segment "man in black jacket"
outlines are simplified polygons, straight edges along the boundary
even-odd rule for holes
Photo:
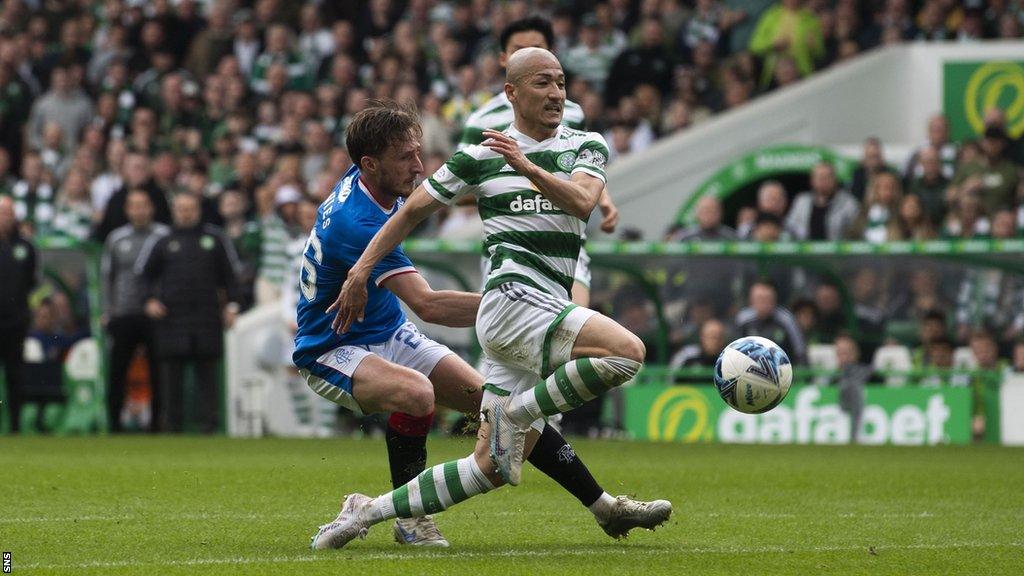
[[[616,107],[622,97],[632,95],[635,88],[641,84],[653,84],[663,96],[670,91],[671,87],[674,62],[670,54],[664,45],[662,26],[656,18],[647,18],[642,23],[640,45],[623,51],[612,64],[606,83],[605,102],[608,106]]]
[[[770,339],[786,351],[793,363],[797,365],[806,365],[806,345],[804,336],[790,311],[777,304],[777,292],[772,284],[762,281],[753,283],[749,291],[749,306],[739,311],[735,320],[739,336],[758,336]]]
[[[13,431],[17,431],[20,413],[24,341],[30,318],[28,296],[36,283],[36,253],[31,243],[20,235],[14,209],[13,200],[7,196],[0,196],[0,361],[5,367],[6,386],[5,397],[7,406],[0,406],[0,410],[6,409]]]
[[[148,280],[148,296],[144,312],[155,321],[156,347],[160,368],[158,425],[163,432],[180,432],[183,424],[184,369],[186,364],[193,364],[200,413],[199,418],[202,432],[215,432],[218,428],[219,400],[217,393],[217,367],[223,355],[223,329],[231,325],[237,312],[239,294],[236,276],[239,265],[233,247],[219,228],[201,224],[201,204],[196,196],[181,194],[174,199],[172,208],[173,228],[168,235],[150,240],[140,254],[136,269]]]

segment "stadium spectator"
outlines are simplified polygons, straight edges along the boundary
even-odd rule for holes
[[[4,277],[0,285],[0,362],[4,364],[6,386],[5,395],[7,406],[0,409],[5,409],[13,431],[18,432],[22,393],[24,364],[23,349],[30,318],[28,298],[37,281],[37,264],[36,251],[32,244],[20,231],[13,199],[0,195],[0,276]]]
[[[859,201],[865,201],[865,195],[872,181],[881,173],[888,170],[885,162],[882,142],[876,137],[868,137],[863,144],[861,161],[853,172],[850,188],[850,193]]]
[[[735,320],[738,336],[760,336],[770,339],[786,350],[794,364],[806,365],[806,344],[802,333],[792,314],[785,308],[778,305],[776,290],[770,283],[758,282],[751,286],[749,291],[748,306],[737,313]]]
[[[582,17],[579,32],[579,41],[564,54],[563,60],[566,71],[576,77],[586,80],[592,89],[603,93],[605,83],[613,62],[618,55],[614,46],[602,44],[596,14],[587,14]]]
[[[786,216],[788,205],[788,195],[783,185],[775,180],[769,180],[764,182],[759,186],[756,201],[756,207],[757,217],[737,227],[737,234],[740,238],[749,239],[753,234],[756,222],[760,220],[759,215],[766,215],[774,217],[781,225],[779,237],[786,240],[793,239],[796,235],[785,226],[784,220]]]
[[[693,12],[680,31],[679,41],[684,57],[687,51],[691,51],[702,43],[708,43],[715,47],[716,52],[725,53],[730,49],[728,45],[731,29],[747,18],[745,10],[734,10],[717,0],[696,0]]]
[[[909,181],[920,178],[928,171],[921,154],[928,150],[934,152],[934,158],[939,164],[938,176],[948,181],[954,178],[959,148],[955,142],[950,141],[949,126],[948,118],[941,114],[936,114],[929,119],[927,127],[927,143],[916,149],[908,160],[905,172]],[[938,2],[929,2],[931,6]]]
[[[937,387],[955,385],[966,385],[966,381],[958,379],[954,382],[953,375],[948,372],[954,368],[954,362],[953,358],[955,350],[952,340],[946,336],[940,336],[922,347],[924,352],[921,356],[921,362],[920,367],[925,370],[925,374],[919,381],[919,385],[923,387]]]
[[[818,329],[820,341],[824,343],[831,343],[841,333],[849,327],[842,295],[835,284],[823,283],[815,288],[813,301],[818,311]]]
[[[994,331],[995,337],[1007,344],[1021,334],[1024,327],[1024,281],[1020,275],[996,269],[970,268],[965,272],[957,295],[956,316],[958,334],[962,340],[973,330],[982,328]],[[1008,210],[1001,210],[992,218],[992,238],[997,239],[1013,239],[1016,235],[1015,214]]]
[[[1024,375],[1024,339],[1019,339],[1013,344],[1012,357],[1012,361],[1009,370],[1013,375]]]
[[[134,190],[142,190],[147,193],[154,208],[154,221],[166,224],[170,222],[170,210],[166,196],[156,185],[151,178],[151,163],[145,154],[137,152],[131,152],[126,155],[123,162],[123,168],[121,176],[122,183],[120,188],[111,195],[107,203],[105,212],[94,236],[101,241],[105,240],[111,231],[128,223],[125,207],[128,194]]]
[[[762,59],[762,68],[761,87],[767,87],[774,76],[777,63],[782,56],[788,56],[793,59],[801,76],[807,76],[813,72],[816,61],[824,57],[825,53],[820,20],[811,10],[805,7],[803,0],[784,0],[762,13],[750,41],[750,50]]]
[[[844,190],[839,189],[834,167],[825,161],[815,165],[811,173],[811,191],[801,193],[795,199],[786,220],[787,227],[793,230],[797,235],[797,239],[808,240],[828,240],[835,241],[845,238],[859,211],[858,203],[854,197]]]
[[[93,107],[91,100],[80,88],[78,84],[79,73],[63,64],[58,64],[53,68],[49,78],[49,90],[33,104],[26,129],[29,146],[37,149],[43,146],[43,128],[47,122],[54,122],[60,129],[64,139],[64,150],[73,151],[78,145],[79,135],[92,119]]]
[[[303,196],[299,189],[292,185],[285,185],[277,189],[273,196],[273,213],[263,217],[260,223],[261,233],[260,260],[255,291],[256,304],[277,302],[281,296],[282,284],[288,279],[289,261],[286,248],[299,234],[297,218],[297,210]]]
[[[736,231],[722,223],[722,210],[721,201],[715,196],[704,196],[697,203],[695,211],[697,221],[696,225],[674,232],[665,240],[670,241],[699,241],[732,240],[737,238]]]
[[[223,355],[223,329],[232,325],[238,310],[237,259],[230,243],[218,228],[201,224],[201,203],[194,195],[182,194],[173,199],[174,224],[169,234],[161,237],[151,237],[142,250],[135,268],[149,283],[144,312],[155,322],[156,345],[160,368],[157,421],[159,430],[165,432],[183,431],[185,367],[192,364],[195,386],[199,397],[198,424],[201,431],[209,433],[218,430],[219,402],[217,391],[217,367]]]
[[[937,235],[931,220],[920,197],[915,194],[909,194],[904,196],[899,204],[897,219],[897,225],[899,229],[899,238],[906,240],[921,241],[934,239]]]
[[[713,318],[701,323],[698,343],[687,345],[669,359],[668,368],[673,369],[699,367],[705,367],[709,368],[714,366],[720,353],[728,342],[726,338],[727,332],[725,324],[717,319]],[[707,373],[696,376],[681,376],[676,378],[676,383],[691,383],[702,384],[708,382]]]
[[[932,224],[936,226],[940,225],[947,212],[946,198],[950,180],[944,174],[946,167],[942,162],[939,150],[931,146],[926,146],[917,153],[917,164],[913,173],[908,174],[907,185],[907,190],[909,194],[917,196],[924,205],[928,217]]]
[[[983,207],[990,213],[1003,208],[1009,208],[1016,204],[1015,194],[1019,180],[1019,167],[1007,157],[1006,153],[1010,138],[1002,127],[990,126],[985,130],[981,143],[982,155],[974,161],[959,168],[951,184],[956,187],[956,194],[960,196],[977,193]]]
[[[836,379],[836,385],[839,389],[839,401],[840,409],[847,414],[849,421],[849,442],[858,443],[861,419],[865,402],[866,386],[872,377],[872,367],[860,362],[861,352],[856,341],[848,335],[842,334],[835,339],[835,344],[838,372]]]
[[[605,101],[611,106],[617,106],[622,98],[633,93],[639,84],[652,84],[663,94],[668,93],[672,83],[673,59],[665,46],[662,26],[659,20],[647,17],[641,24],[641,37],[639,45],[622,51],[613,62],[607,78],[605,94]]]
[[[948,213],[943,229],[942,235],[947,238],[967,238],[988,237],[991,232],[991,223],[986,214],[978,191],[963,191],[956,194],[955,208]]]
[[[101,260],[102,304],[103,318],[111,343],[108,377],[107,400],[108,421],[113,432],[121,430],[128,371],[137,350],[141,346],[145,351],[149,380],[156,391],[157,374],[152,321],[146,316],[144,308],[147,289],[144,279],[138,275],[135,266],[144,245],[152,239],[157,239],[170,232],[167,226],[153,221],[154,209],[147,193],[137,189],[127,195],[125,210],[129,223],[114,230],[106,239]]]
[[[222,227],[227,238],[232,244],[239,259],[239,271],[237,276],[239,287],[239,306],[244,311],[254,304],[254,285],[260,257],[261,239],[261,231],[258,222],[248,216],[250,212],[249,203],[243,193],[234,189],[227,189],[218,197],[218,212],[223,223]]]
[[[21,165],[22,171],[22,178],[15,183],[11,190],[11,195],[14,200],[14,209],[24,234],[31,239],[35,234],[50,232],[55,214],[55,193],[52,183],[52,175],[47,171],[40,155],[35,152],[30,152],[24,155]]]
[[[872,267],[861,267],[854,275],[850,284],[850,294],[853,301],[853,311],[859,337],[859,342],[865,357],[871,357],[877,346],[881,344],[883,331],[887,320],[886,307],[888,294],[884,284],[886,279],[879,271]]]
[[[900,224],[900,218],[899,209],[902,203],[902,187],[898,177],[890,172],[882,172],[874,176],[870,183],[868,193],[859,215],[852,228],[852,238],[877,244],[904,239],[903,230]]]
[[[806,341],[809,345],[823,343],[818,324],[819,320],[819,313],[817,307],[812,300],[804,298],[794,301],[791,307],[793,315]]]
[[[947,337],[947,333],[946,314],[941,310],[935,309],[925,311],[918,324],[918,328],[917,335],[918,345],[913,352],[913,356],[915,365],[920,365],[927,356],[930,344],[939,339]]]
[[[79,241],[85,241],[90,237],[94,221],[95,214],[89,194],[88,181],[88,176],[82,169],[74,168],[69,171],[57,196],[53,226],[54,233],[71,237]]]
[[[997,394],[1002,374],[1006,367],[1007,363],[999,357],[999,351],[997,342],[993,335],[984,329],[979,329],[971,333],[969,345],[976,364],[976,369],[971,376],[970,385],[973,394],[974,408],[973,429],[976,437],[981,435],[985,430],[985,398],[990,394]]]

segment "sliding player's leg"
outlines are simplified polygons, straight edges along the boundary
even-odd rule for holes
[[[558,483],[592,512],[601,527],[611,535],[616,537],[635,527],[649,528],[659,520],[657,507],[651,507],[649,503],[634,501],[624,497],[614,497],[603,490],[583,461],[557,430],[549,425],[539,425],[540,434],[535,447],[527,452],[527,460],[543,473]],[[469,414],[479,411],[481,403],[481,388],[484,384],[484,377],[459,357],[453,354],[442,359],[430,374],[437,403]],[[537,377],[526,371],[490,373],[491,384],[484,400],[485,407],[498,396],[502,386],[509,392],[531,388]],[[523,384],[518,383],[524,377]]]
[[[363,538],[373,525],[395,518],[413,518],[441,512],[474,496],[485,493],[504,484],[489,455],[489,422],[482,421],[474,452],[464,458],[443,463],[427,469],[416,478],[400,488],[374,498],[359,494],[348,495],[343,503],[341,512],[333,522],[321,526],[317,534],[312,537],[311,548],[316,549],[340,548],[355,538]],[[531,448],[539,433],[533,429],[526,439],[527,446]]]
[[[547,473],[564,485],[571,484],[585,495],[579,497],[582,503],[588,507],[603,530],[613,538],[621,538],[634,528],[652,529],[668,520],[672,510],[671,504],[663,499],[649,502],[634,500],[626,496],[613,497],[599,487],[575,453],[556,430],[544,424],[544,419],[537,419],[529,424],[530,432],[542,431],[540,438],[531,448],[530,442],[524,442],[524,454],[528,460]],[[503,426],[514,433],[517,429],[491,410],[504,405],[500,401],[536,387],[537,377],[533,372],[492,362],[487,375],[483,402],[492,426]],[[503,479],[508,477],[507,472],[499,469]],[[496,466],[501,467],[501,459],[494,459]],[[518,475],[513,475],[518,484]]]

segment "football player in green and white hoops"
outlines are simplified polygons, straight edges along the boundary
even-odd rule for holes
[[[565,99],[565,75],[555,55],[541,48],[530,47],[519,50],[508,58],[505,92],[514,110],[514,121],[504,132],[484,131],[484,143],[461,150],[414,191],[404,206],[379,230],[349,272],[336,302],[327,310],[338,312],[333,325],[342,332],[363,318],[367,300],[367,281],[375,265],[395,248],[425,218],[464,195],[475,195],[484,225],[484,245],[491,264],[476,320],[476,332],[489,361],[485,381],[481,428],[474,453],[467,459],[436,465],[398,489],[373,499],[361,494],[349,494],[336,521],[322,527],[313,541],[316,548],[338,548],[365,534],[372,525],[397,517],[416,517],[434,513],[506,483],[519,484],[523,457],[529,452],[549,416],[571,410],[636,376],[646,354],[642,340],[611,319],[569,301],[584,223],[604,191],[608,148],[602,136],[561,125]],[[639,503],[651,529],[667,520],[673,507],[665,500]]]
[[[472,113],[466,121],[458,147],[460,151],[471,145],[479,145],[484,140],[483,131],[488,130],[503,131],[513,123],[514,117],[512,106],[503,90]],[[521,48],[536,47],[548,50],[553,43],[553,32],[550,22],[538,15],[509,23],[500,35],[501,52],[498,59],[502,67],[507,67],[508,57]],[[583,245],[574,275],[574,283],[571,294],[573,303],[583,306],[589,306],[591,277],[589,256]],[[618,221],[618,210],[605,189],[597,203],[602,215],[601,230],[609,234],[615,231]],[[567,127],[582,130],[585,124],[584,112],[577,103],[565,99],[562,122]]]

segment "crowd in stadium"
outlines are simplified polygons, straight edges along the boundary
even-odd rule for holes
[[[468,114],[502,88],[500,33],[509,23],[539,14],[551,23],[551,44],[568,74],[567,94],[586,114],[586,129],[605,134],[612,160],[644,150],[657,140],[879,46],[902,42],[1021,38],[1024,6],[1013,1],[784,0],[749,14],[739,2],[662,0],[629,1],[371,0],[367,2],[310,2],[211,0],[8,0],[0,10],[0,196],[8,197],[23,238],[32,240],[61,235],[111,244],[111,232],[140,218],[181,227],[171,211],[177,197],[190,197],[200,206],[200,222],[220,227],[239,255],[238,306],[279,300],[319,205],[351,162],[343,143],[347,121],[375,97],[415,103],[422,115],[424,168],[430,174],[457,148]],[[814,167],[809,191],[784,189],[778,182],[766,182],[736,222],[722,223],[722,208],[713,198],[700,201],[697,226],[667,231],[667,241],[740,238],[886,241],[899,239],[1015,237],[1024,229],[1023,145],[1008,134],[1005,119],[993,109],[979,141],[951,143],[945,119],[936,116],[926,128],[927,138],[906,167],[890,167],[881,141],[866,140],[862,162],[847,189],[827,163]],[[1000,313],[1011,300],[1020,311],[1024,289],[1008,276],[994,293],[974,294],[967,288],[960,307],[949,301],[950,344],[971,344],[977,314],[996,321],[997,332],[977,332],[997,339],[1001,356],[1024,366],[1024,348],[1012,344],[1024,331],[1024,317]],[[747,285],[753,310],[767,296],[791,306],[799,340],[815,339],[832,319],[835,287],[821,284],[807,300],[779,285]],[[73,339],[84,330],[58,296],[36,309],[33,329]],[[479,238],[470,207],[445,212],[420,234],[448,238]],[[748,42],[738,48],[730,33],[741,23],[754,24]],[[730,310],[729,325],[761,321],[759,313]],[[710,329],[698,320],[688,335],[672,339],[678,347]],[[946,302],[915,310],[917,320],[934,318]],[[800,346],[794,344],[797,361],[806,360]]]

